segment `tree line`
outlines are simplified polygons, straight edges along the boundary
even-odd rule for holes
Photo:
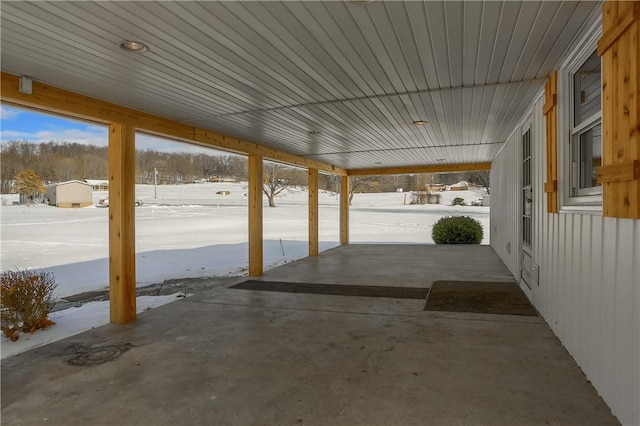
[[[40,179],[43,184],[72,180],[97,179],[108,180],[108,148],[67,142],[34,143],[27,141],[12,141],[0,145],[0,192],[9,193],[14,191],[14,178],[21,170],[32,170]],[[158,184],[182,184],[213,177],[234,179],[238,181],[248,180],[247,157],[232,154],[212,155],[201,153],[169,153],[150,150],[137,150],[136,155],[136,184],[153,184],[156,177]],[[404,191],[422,190],[429,184],[451,184],[464,180],[489,188],[489,172],[460,172],[459,173],[439,174],[382,175],[361,177],[355,176],[350,178],[351,193],[364,192],[393,192],[400,188]],[[264,170],[265,194],[275,196],[279,186],[307,186],[307,170],[265,162]],[[339,192],[340,180],[337,176],[319,174],[319,189],[335,192]]]
[[[22,170],[31,170],[39,177],[43,184],[73,180],[95,179],[108,180],[108,148],[67,142],[34,143],[27,141],[10,141],[1,145],[0,160],[2,166],[0,170],[0,193],[10,193],[13,189],[15,176]],[[247,178],[247,161],[245,157],[234,155],[210,155],[202,153],[167,153],[150,150],[137,150],[136,155],[136,183],[153,185],[155,176],[158,184],[176,184],[187,183],[202,179],[208,179],[213,176],[243,180]]]

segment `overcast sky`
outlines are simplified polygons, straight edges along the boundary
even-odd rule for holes
[[[69,119],[24,109],[20,109],[2,104],[0,112],[0,144],[15,140],[24,140],[38,143],[45,142],[72,142],[97,146],[107,146],[108,140],[108,134],[107,127]],[[227,153],[197,146],[140,134],[136,138],[136,149],[149,149],[164,152],[183,152],[196,153],[200,152],[212,155],[228,155]]]

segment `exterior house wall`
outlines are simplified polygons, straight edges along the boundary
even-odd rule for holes
[[[560,209],[560,213],[547,213],[547,201],[543,187],[546,169],[545,122],[542,112],[544,99],[540,97],[532,107],[533,205],[533,263],[539,266],[539,277],[532,290],[526,292],[545,320],[582,369],[595,388],[623,424],[640,425],[640,220],[608,218],[597,212],[581,212]],[[491,226],[491,245],[516,277],[520,277],[519,264],[520,228],[521,142],[522,127],[518,127],[493,162],[491,174],[492,191]]]

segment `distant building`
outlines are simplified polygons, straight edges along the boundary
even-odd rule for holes
[[[446,185],[442,184],[427,184],[426,186],[426,190],[432,192],[441,192],[446,190]]]
[[[0,199],[2,207],[3,206],[20,204],[20,194],[16,193],[11,193],[13,194],[0,194]]]
[[[455,184],[451,185],[450,184],[449,190],[452,191],[463,191],[468,190],[470,186],[468,182],[464,181],[462,181]]]
[[[64,208],[75,208],[86,207],[92,205],[92,185],[88,183],[75,180],[63,182],[47,185],[45,187],[45,196],[48,200],[48,204],[54,206]]]
[[[84,183],[85,182],[91,185],[92,189],[95,191],[105,191],[109,189],[109,182],[106,180],[104,180],[84,179]]]

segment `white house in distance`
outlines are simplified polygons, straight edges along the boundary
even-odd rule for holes
[[[51,184],[45,186],[45,196],[48,200],[48,204],[53,206],[65,208],[77,208],[86,207],[92,205],[92,187],[89,183],[73,180],[72,181],[62,182]]]

